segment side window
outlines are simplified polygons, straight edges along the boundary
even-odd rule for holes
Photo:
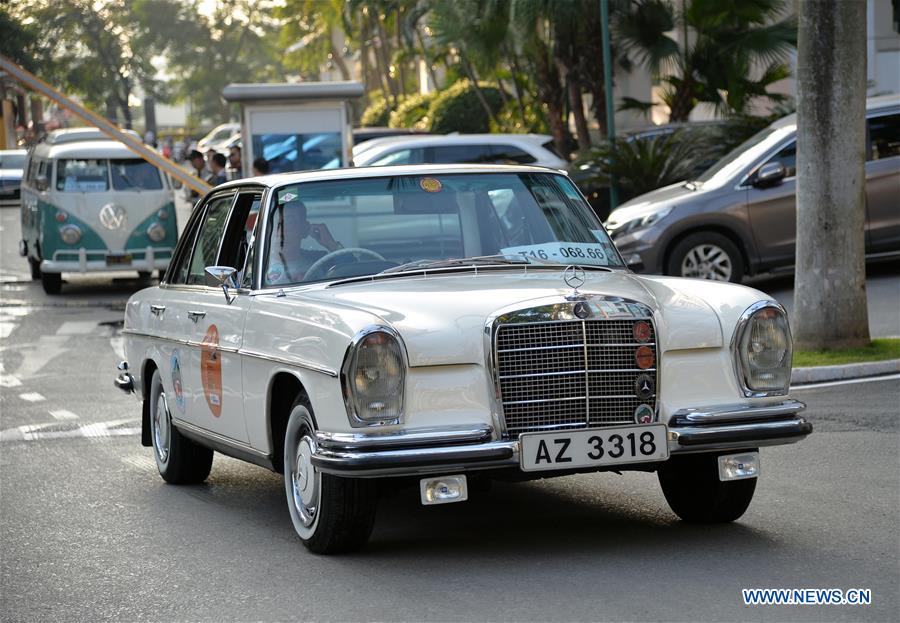
[[[244,273],[248,255],[253,239],[261,198],[261,192],[255,191],[240,192],[232,210],[227,229],[224,236],[222,245],[217,262],[218,265],[233,267],[239,271],[238,283],[244,284],[248,275]]]
[[[383,166],[408,164],[416,162],[413,158],[414,151],[418,151],[419,150],[403,149],[382,156],[372,162],[369,166]]]
[[[788,178],[796,176],[796,142],[794,141],[783,148],[765,163],[781,163],[784,167],[786,172],[785,177]]]
[[[893,157],[900,155],[900,114],[894,114],[871,118],[868,122],[869,136],[871,148],[868,160],[876,160]]]
[[[233,193],[222,196],[214,197],[211,201],[199,230],[195,244],[186,283],[189,285],[206,284],[205,268],[216,264],[218,252],[230,209],[234,198]]]
[[[511,145],[494,145],[492,148],[493,156],[492,158],[494,162],[503,163],[507,163],[528,164],[536,162],[536,158],[530,154],[519,148]]]
[[[492,153],[490,145],[450,145],[446,146],[437,146],[433,148],[433,157],[432,162],[437,164],[470,163],[479,163],[492,162],[494,157]]]
[[[171,284],[186,284],[194,242],[197,233],[203,220],[202,213],[195,213],[198,218],[190,218],[184,230],[179,239],[179,246],[176,251],[176,255],[169,269],[167,281]],[[198,212],[202,212],[203,208],[197,208]]]

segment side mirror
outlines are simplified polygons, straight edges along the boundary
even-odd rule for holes
[[[782,181],[786,176],[786,169],[781,163],[775,162],[771,162],[763,165],[757,172],[753,184],[759,187],[767,187],[776,185]]]
[[[236,280],[237,269],[229,266],[211,266],[205,268],[206,278],[206,282],[208,286],[215,287],[221,286],[227,302],[231,304],[235,298],[235,295],[229,293],[229,288],[234,289],[238,287]]]
[[[45,175],[40,175],[35,177],[35,186],[37,189],[42,191],[47,190],[49,183],[48,177]]]

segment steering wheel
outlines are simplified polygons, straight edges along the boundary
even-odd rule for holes
[[[310,266],[305,275],[304,280],[310,280],[323,277],[325,272],[324,268],[330,266],[335,258],[345,255],[351,255],[356,254],[368,256],[380,261],[387,261],[383,256],[371,250],[357,247],[340,248],[328,253],[316,261]]]

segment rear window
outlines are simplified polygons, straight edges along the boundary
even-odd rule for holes
[[[115,159],[110,161],[110,165],[113,189],[118,190],[132,191],[149,190],[159,190],[163,188],[161,176],[155,166],[144,160],[132,159]]]
[[[59,159],[57,167],[57,176],[56,189],[65,192],[103,192],[109,190],[108,161],[95,159]]]

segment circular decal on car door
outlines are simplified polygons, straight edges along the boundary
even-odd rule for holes
[[[216,325],[212,324],[208,329],[201,345],[201,381],[205,397],[210,410],[215,417],[220,417],[222,404],[222,379],[221,354],[218,349],[219,343],[219,335]]]
[[[182,376],[180,366],[180,352],[175,348],[171,357],[171,375],[176,405],[183,415],[185,411],[185,400],[183,390]]]

